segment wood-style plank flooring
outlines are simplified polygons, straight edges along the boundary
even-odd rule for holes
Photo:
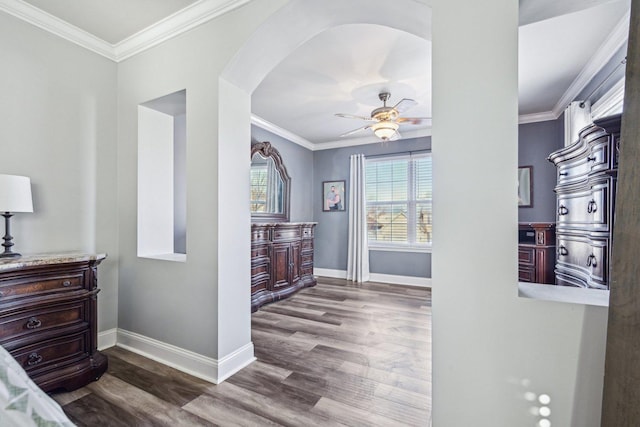
[[[109,358],[109,370],[100,380],[73,392],[53,395],[77,426],[377,426],[428,426],[431,413],[431,294],[429,289],[374,283],[356,284],[344,280],[319,278],[317,287],[304,289],[289,299],[265,306],[252,315],[252,335],[257,361],[219,385],[212,384],[117,347],[103,351]]]

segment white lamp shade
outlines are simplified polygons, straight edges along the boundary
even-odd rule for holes
[[[33,212],[30,178],[22,176],[8,175],[0,174],[0,212]]]

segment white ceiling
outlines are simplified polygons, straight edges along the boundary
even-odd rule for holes
[[[114,45],[126,39],[136,33],[198,1],[195,0],[53,0],[23,0],[26,2],[107,42]]]
[[[431,41],[385,26],[361,24],[334,27],[309,40],[274,68],[252,94],[252,108],[256,122],[274,131],[280,131],[306,145],[317,148],[376,141],[369,130],[342,140],[338,135],[367,124],[358,120],[334,117],[334,112],[368,116],[372,109],[382,106],[376,95],[383,90],[391,91],[390,106],[405,97],[415,99],[419,105],[405,112],[404,116],[431,116]],[[623,20],[629,9],[629,0],[520,0],[519,57],[519,108],[521,116],[538,120],[557,117],[571,97],[575,96],[621,43],[620,35],[624,30]],[[223,9],[221,0],[59,0],[3,0],[0,9],[13,13],[6,6],[21,8],[27,3],[95,36],[109,48],[117,49],[112,59],[119,60],[140,50],[128,47],[137,37],[141,39],[153,24],[176,22],[185,16],[195,25],[206,20],[193,15],[212,16],[211,9]],[[427,127],[403,125],[400,130],[405,138],[430,133]],[[406,10],[398,10],[398,19],[418,19]],[[24,10],[13,14],[27,20]],[[102,46],[93,50],[108,56]],[[241,5],[250,0],[235,0],[231,3]],[[424,28],[430,27],[430,22],[423,22]],[[121,45],[126,49],[121,52],[117,50]],[[474,64],[467,64],[472,73]],[[162,40],[154,33],[154,40]]]

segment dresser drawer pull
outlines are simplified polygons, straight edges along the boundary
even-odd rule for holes
[[[589,212],[587,213],[592,213],[596,212],[597,208],[597,204],[595,200],[593,200],[593,199],[589,201],[587,211]]]
[[[589,267],[597,267],[597,263],[596,256],[592,254],[588,256],[587,265]]]
[[[69,280],[65,280],[63,283],[63,286],[66,287],[67,287],[71,286],[71,282]]]
[[[596,157],[594,156],[588,156],[587,159],[587,161],[591,162],[595,162],[596,161]]]
[[[36,317],[32,317],[30,318],[29,318],[26,324],[26,328],[29,329],[35,329],[39,328],[42,324],[42,322],[38,319]]]
[[[558,209],[558,215],[563,216],[563,215],[567,215],[569,212],[568,208],[563,205],[560,205]]]
[[[568,255],[568,251],[566,247],[562,246],[560,246],[558,250],[558,255],[560,256],[564,256]]]
[[[35,352],[29,355],[27,361],[28,366],[34,366],[42,362],[43,358],[42,356]]]
[[[559,176],[568,176],[568,172],[561,172],[560,171]]]

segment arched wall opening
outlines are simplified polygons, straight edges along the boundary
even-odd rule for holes
[[[218,358],[223,358],[250,342],[251,319],[249,301],[250,276],[249,253],[249,192],[237,192],[238,183],[248,181],[250,165],[249,147],[250,139],[251,94],[274,67],[301,45],[318,34],[333,27],[350,24],[375,24],[403,31],[425,39],[431,40],[431,9],[425,4],[411,0],[399,0],[395,2],[360,0],[349,1],[333,0],[320,2],[309,0],[295,0],[288,3],[276,13],[269,17],[236,54],[225,68],[219,80],[219,145],[218,149],[219,163],[218,200],[224,200],[224,209],[219,209],[218,222],[218,293],[218,326]]]

